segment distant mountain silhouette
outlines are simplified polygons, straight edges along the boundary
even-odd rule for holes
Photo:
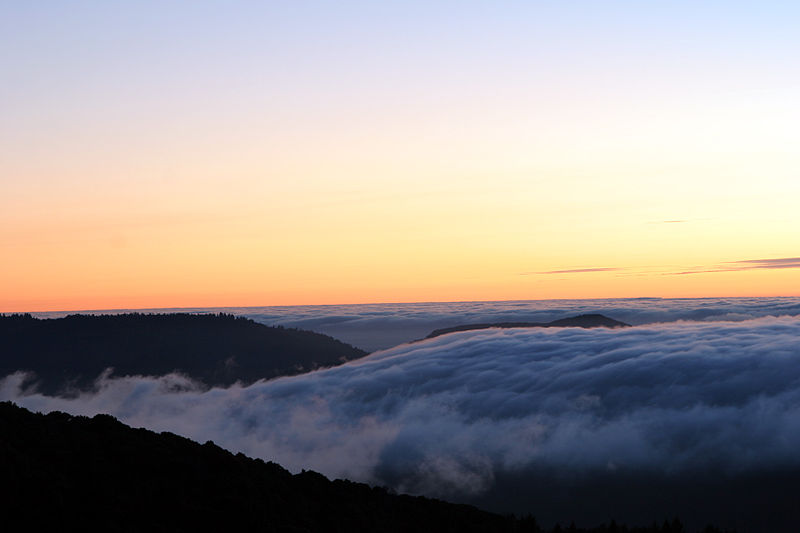
[[[260,324],[249,319],[225,314],[147,314],[134,313],[115,315],[72,315],[57,319],[38,319],[28,315],[0,316],[0,377],[22,370],[35,372],[40,392],[52,394],[69,389],[88,390],[104,369],[113,368],[112,375],[163,375],[172,372],[180,372],[209,386],[226,386],[238,381],[247,385],[260,379],[306,372],[317,368],[333,366],[364,356],[366,352],[319,333]]]
[[[515,328],[538,327],[546,328],[553,327],[577,327],[586,328],[605,327],[609,328],[630,327],[630,325],[610,318],[600,314],[584,314],[576,316],[557,320],[545,323],[531,322],[510,322],[467,324],[445,328],[437,329],[424,338],[428,339],[449,333],[473,330],[493,328]]]
[[[33,413],[8,402],[0,402],[0,498],[4,531],[79,531],[172,532],[223,531],[286,532],[470,532],[543,533],[533,516],[521,518],[492,514],[468,505],[452,504],[429,498],[395,494],[388,490],[343,480],[331,481],[312,470],[293,475],[277,464],[230,453],[209,441],[202,445],[174,434],[131,428],[105,414],[91,418],[55,412],[46,415]],[[590,529],[557,526],[550,531],[581,533],[686,533],[678,519],[646,527],[629,528],[613,522]],[[707,527],[703,533],[719,533],[717,528]]]

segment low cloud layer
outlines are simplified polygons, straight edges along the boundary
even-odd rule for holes
[[[585,313],[599,313],[633,325],[640,325],[681,321],[737,321],[769,316],[800,316],[800,297],[777,297],[773,298],[698,298],[672,299],[652,298],[486,302],[423,303],[409,304],[379,304],[238,309],[233,311],[265,324],[275,324],[312,330],[327,334],[368,351],[384,349],[425,337],[433,330],[469,323],[524,322],[545,322]]]
[[[24,376],[14,375],[0,382],[0,397],[37,411],[61,410],[78,414],[110,413],[131,425],[172,432],[280,463],[293,470],[308,468],[333,476],[389,485],[401,491],[459,498],[491,493],[499,476],[543,470],[556,471],[568,477],[596,471],[611,475],[648,472],[675,477],[709,469],[733,476],[772,469],[800,468],[800,318],[766,318],[738,323],[684,323],[624,329],[516,329],[461,332],[381,352],[344,366],[242,387],[203,390],[181,376],[101,379],[96,393],[58,399],[20,390]]]
[[[489,302],[418,303],[414,304],[379,304],[238,309],[232,311],[263,323],[303,328],[324,333],[369,351],[384,349],[427,336],[432,330],[471,323],[516,322],[545,322],[585,313],[599,313],[633,325],[640,325],[679,321],[718,321],[745,320],[768,316],[800,316],[800,297],[778,298],[720,298],[674,299],[650,298]]]
[[[306,329],[326,334],[368,351],[385,349],[426,337],[432,330],[473,323],[516,322],[545,322],[585,313],[600,313],[629,324],[638,325],[686,320],[691,321],[720,321],[743,320],[768,316],[800,316],[800,297],[758,298],[693,298],[671,299],[654,298],[545,300],[535,301],[418,303],[230,308],[151,309],[155,312],[224,312],[247,317],[261,323]],[[63,316],[68,313],[36,313],[42,317]]]

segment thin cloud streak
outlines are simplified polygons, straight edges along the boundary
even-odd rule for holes
[[[730,272],[764,269],[785,269],[800,268],[800,257],[792,257],[788,258],[781,258],[759,259],[731,261],[722,264],[731,266],[722,266],[705,268],[701,268],[679,272],[673,272],[665,273],[665,275],[686,275],[707,273]]]
[[[664,275],[670,276],[675,275],[687,275],[707,273],[730,272],[744,270],[740,268],[729,268],[725,269],[704,269],[692,270],[677,272],[666,272],[661,275]]]
[[[800,257],[792,257],[790,258],[775,258],[769,259],[747,260],[736,261],[732,263],[748,265],[741,268],[746,269],[761,269],[784,268],[800,268]]]
[[[800,257],[793,257],[791,258],[778,258],[766,259],[750,260],[746,260],[736,261],[736,263],[746,263],[769,264],[786,264],[784,263],[800,264]]]
[[[589,268],[569,269],[561,270],[557,270],[536,272],[533,274],[558,274],[581,273],[597,272],[616,271],[623,270],[622,268],[616,267],[591,267]]]

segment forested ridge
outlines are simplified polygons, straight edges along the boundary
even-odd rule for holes
[[[332,366],[364,356],[366,352],[322,334],[290,328],[266,326],[246,318],[225,314],[152,314],[131,313],[115,315],[72,315],[56,319],[37,319],[28,314],[0,315],[0,377],[19,371],[34,372],[39,391],[52,395],[69,389],[86,390],[91,388],[98,376],[110,367],[112,376],[135,375],[162,375],[179,372],[208,386],[228,386],[238,381],[247,385],[258,380],[306,372],[318,368]]]

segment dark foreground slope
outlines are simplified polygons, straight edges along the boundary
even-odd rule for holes
[[[75,528],[110,531],[377,531],[506,531],[507,519],[469,506],[452,504],[430,499],[389,494],[386,490],[343,480],[331,481],[313,471],[293,475],[278,465],[231,454],[209,442],[202,445],[176,435],[129,428],[108,415],[74,417],[63,413],[35,414],[7,402],[0,403],[0,473],[2,497],[3,525],[11,530],[71,530]]]
[[[294,475],[274,463],[232,454],[209,442],[203,445],[172,434],[131,428],[104,414],[90,418],[55,412],[45,415],[32,413],[9,402],[1,402],[0,409],[0,507],[3,529],[10,531],[156,531],[373,532],[542,532],[533,518],[502,517],[467,505],[458,505],[427,498],[393,494],[384,489],[342,480],[331,481],[317,473],[309,471]],[[591,529],[566,528],[576,533],[680,533],[685,531],[678,520],[648,527],[630,528],[612,523]]]
[[[625,327],[630,327],[630,325],[610,318],[600,314],[584,314],[578,316],[561,319],[545,323],[531,322],[510,322],[488,323],[468,324],[439,329],[433,331],[426,337],[427,339],[450,333],[473,330],[493,328],[515,328],[538,327],[546,328],[555,327],[579,327],[583,328],[606,327],[610,328]]]
[[[0,377],[22,370],[35,372],[39,383],[39,390],[52,395],[67,387],[86,390],[106,368],[113,368],[113,375],[162,375],[177,371],[208,385],[229,385],[237,381],[248,384],[260,379],[305,372],[321,367],[331,366],[367,355],[363,351],[324,335],[307,331],[267,326],[248,319],[230,315],[160,314],[134,314],[113,315],[72,315],[57,319],[38,319],[28,315],[0,316]]]

